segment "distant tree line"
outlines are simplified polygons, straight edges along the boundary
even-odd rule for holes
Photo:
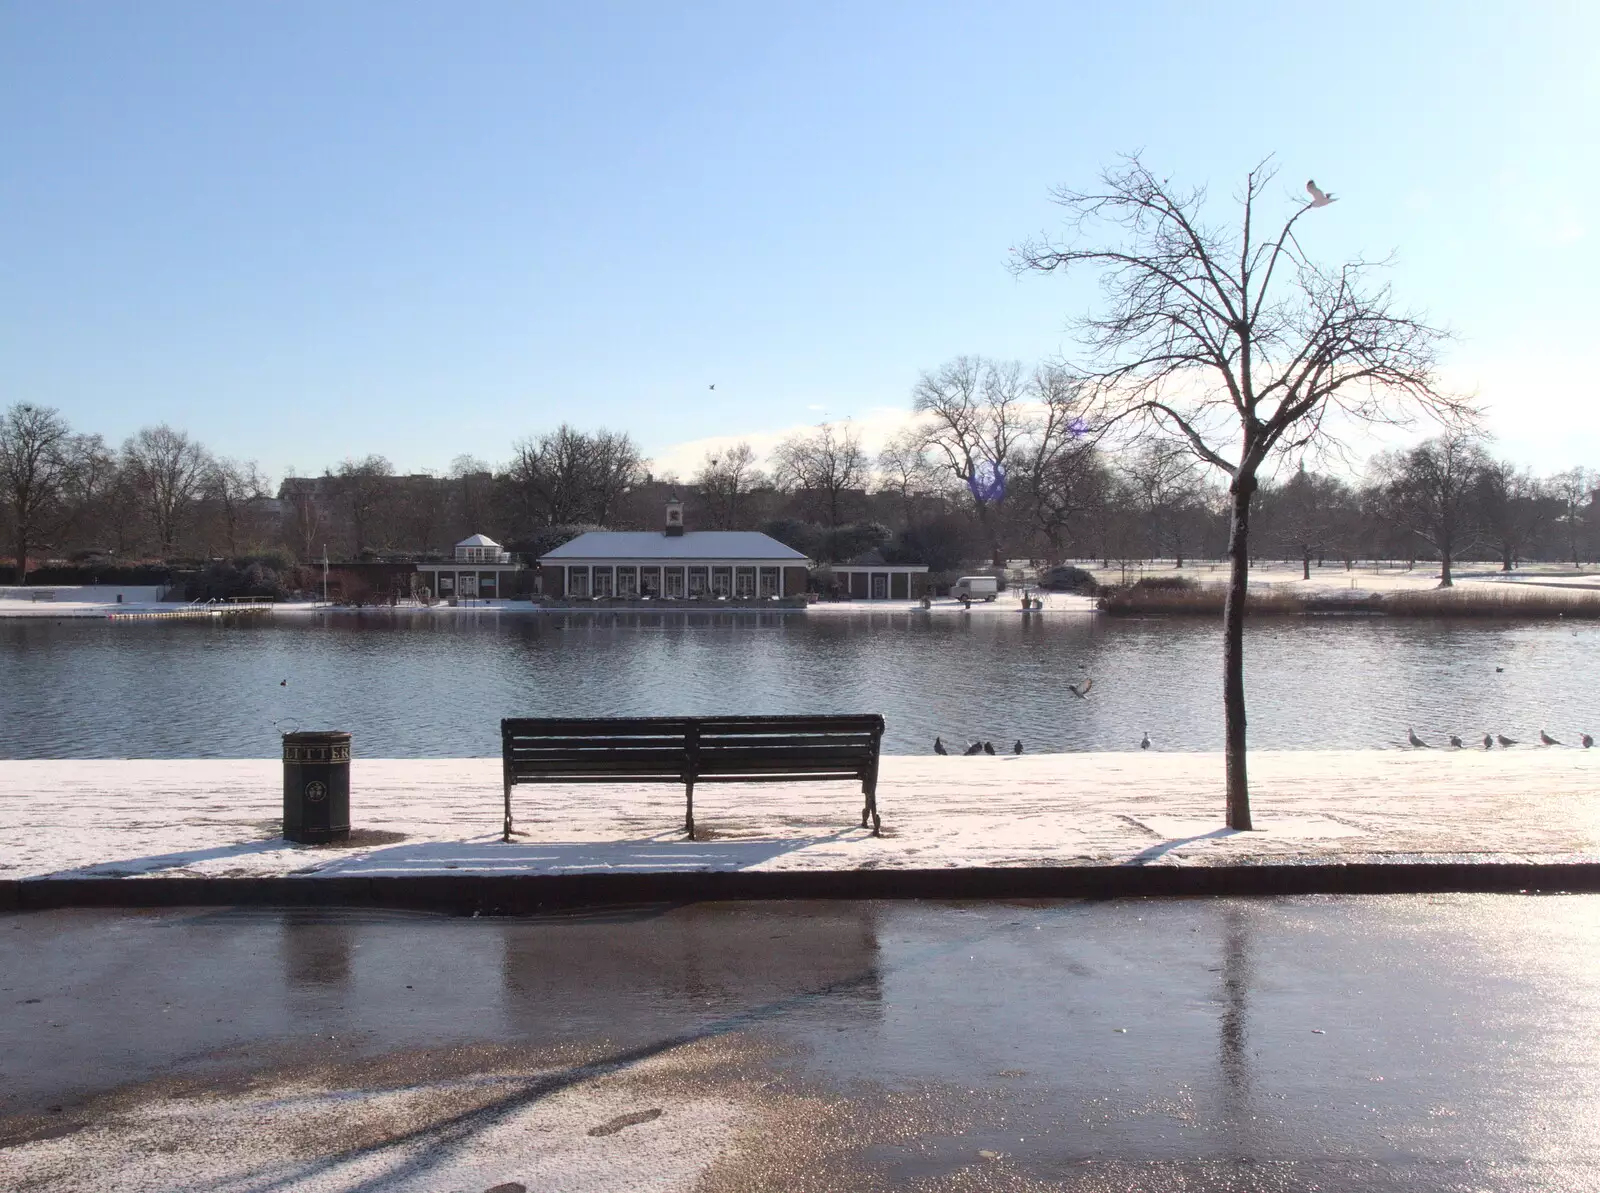
[[[0,414],[0,559],[20,584],[18,562],[117,566],[180,563],[244,573],[322,560],[437,556],[476,531],[532,558],[587,528],[655,529],[668,496],[682,497],[691,529],[762,529],[825,564],[877,549],[890,562],[922,563],[942,572],[1008,560],[1184,563],[1223,556],[1228,543],[1228,494],[1178,442],[1149,438],[1117,446],[1092,424],[1075,382],[1050,368],[964,356],[923,374],[913,389],[914,420],[873,456],[849,423],[831,423],[785,438],[764,459],[745,442],[710,452],[689,478],[656,475],[628,433],[561,426],[517,442],[499,466],[463,455],[440,473],[399,474],[383,456],[351,457],[312,476],[291,474],[275,485],[254,462],[222,457],[169,425],[144,428],[117,447],[71,427],[57,411],[21,402]],[[1582,467],[1542,476],[1495,456],[1484,439],[1457,429],[1372,458],[1358,475],[1337,476],[1305,465],[1261,483],[1250,546],[1256,559],[1296,560],[1306,570],[1373,559],[1443,564],[1445,579],[1460,561],[1491,561],[1507,571],[1530,561],[1595,562],[1600,555],[1600,472]]]

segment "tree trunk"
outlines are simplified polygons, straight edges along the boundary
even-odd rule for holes
[[[15,581],[18,586],[25,586],[27,582],[27,564],[28,538],[25,530],[18,528],[16,540]]]
[[[1502,571],[1508,573],[1513,570],[1513,555],[1509,545],[1503,547],[1502,560]]]
[[[1442,589],[1454,587],[1451,569],[1451,555],[1449,550],[1441,550],[1441,580],[1438,587]]]
[[[1246,832],[1252,829],[1246,759],[1247,746],[1243,646],[1244,617],[1248,586],[1249,553],[1248,532],[1250,505],[1256,485],[1254,476],[1242,474],[1229,486],[1232,497],[1229,546],[1230,576],[1224,614],[1224,689],[1225,723],[1226,823],[1229,828]]]
[[[1310,577],[1310,551],[1308,547],[1303,549],[1302,556],[1302,560],[1303,580],[1309,581]]]

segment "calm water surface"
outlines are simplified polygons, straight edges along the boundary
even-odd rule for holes
[[[347,728],[364,757],[495,756],[501,716],[882,711],[888,721],[887,751],[927,753],[936,733],[955,743],[985,737],[1007,747],[1019,736],[1030,751],[1133,749],[1146,730],[1159,750],[1209,750],[1221,747],[1220,630],[1210,619],[1128,620],[1086,616],[862,614],[603,615],[347,614],[242,627],[198,623],[0,622],[0,757],[269,757],[284,728]],[[1374,748],[1401,744],[1408,724],[1442,744],[1448,732],[1478,737],[1488,730],[1532,742],[1541,728],[1574,743],[1581,731],[1600,734],[1600,626],[1585,624],[1450,622],[1373,618],[1295,618],[1258,621],[1246,631],[1251,745],[1263,748]],[[1095,679],[1091,698],[1077,701],[1065,687],[1087,675]]]

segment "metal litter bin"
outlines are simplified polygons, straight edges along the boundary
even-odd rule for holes
[[[283,834],[287,840],[303,843],[320,843],[348,838],[350,829],[349,808],[349,776],[351,752],[351,733],[338,731],[322,732],[292,732],[283,734],[284,789]]]

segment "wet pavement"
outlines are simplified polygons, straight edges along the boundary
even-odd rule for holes
[[[1600,895],[1328,897],[959,905],[925,903],[705,904],[509,919],[341,911],[47,912],[0,917],[0,1188],[129,1189],[485,1189],[512,1181],[531,1189],[775,1189],[1572,1190],[1600,1188]]]

